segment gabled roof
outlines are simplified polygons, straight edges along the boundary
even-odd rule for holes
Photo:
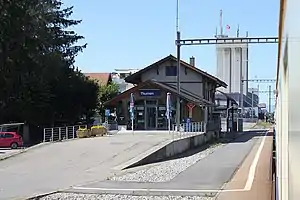
[[[84,75],[96,81],[100,84],[103,85],[107,85],[111,79],[111,73],[84,73]]]
[[[144,86],[149,85],[155,85],[164,90],[172,93],[173,94],[178,95],[176,88],[168,84],[156,81],[157,80],[148,80],[122,93],[108,101],[103,104],[106,105],[107,105],[113,102],[118,101],[124,98],[126,98],[130,96],[130,93],[133,93],[138,90],[143,88]],[[181,91],[179,95],[182,98],[197,105],[213,105],[214,103],[208,101],[194,94],[192,94],[188,92],[181,88]]]
[[[176,62],[177,62],[177,58],[170,54],[170,55],[160,60],[133,74],[125,78],[125,81],[130,83],[137,84],[138,84],[139,81],[136,80],[139,79],[141,75],[154,67],[155,67],[165,62],[170,60]],[[202,75],[203,76],[208,78],[216,82],[218,85],[226,88],[227,86],[227,84],[219,79],[201,70],[200,69],[189,64],[188,63],[181,60],[181,65],[188,68],[193,71]]]

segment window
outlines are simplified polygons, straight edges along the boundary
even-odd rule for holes
[[[166,66],[165,69],[166,74],[164,75],[169,76],[177,76],[177,67],[175,66]]]
[[[4,137],[7,138],[13,138],[15,136],[13,134],[7,133],[6,133]]]

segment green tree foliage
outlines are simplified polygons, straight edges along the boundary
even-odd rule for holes
[[[70,124],[75,123],[84,115],[89,117],[93,115],[99,101],[97,101],[99,89],[97,84],[91,80],[88,80],[79,70],[74,68],[75,58],[87,45],[78,45],[78,41],[84,38],[69,29],[73,26],[78,25],[81,21],[69,19],[72,14],[72,7],[63,9],[61,0],[0,0],[0,107],[0,124],[14,121],[23,122],[27,122],[34,125],[52,125],[60,123],[65,123]]]
[[[99,95],[99,114],[102,116],[104,116],[105,108],[104,103],[113,98],[119,93],[119,88],[117,84],[113,82],[112,82],[107,85],[102,85],[100,86]]]

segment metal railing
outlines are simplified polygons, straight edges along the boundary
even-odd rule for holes
[[[48,128],[44,128],[43,138],[43,142],[49,142],[60,141],[64,140],[77,138],[76,130],[77,131],[80,127],[84,128],[88,128],[87,127],[86,125],[75,125],[75,126],[57,127]]]
[[[179,128],[179,132],[182,133],[192,133],[205,132],[205,127],[206,123],[204,122],[193,122],[189,123],[181,123]],[[172,130],[173,131],[177,131],[176,123],[175,125],[174,123]]]

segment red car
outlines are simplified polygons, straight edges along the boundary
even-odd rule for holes
[[[23,142],[22,137],[15,132],[0,132],[0,147],[12,147],[10,148],[15,149],[21,146],[23,146]]]

